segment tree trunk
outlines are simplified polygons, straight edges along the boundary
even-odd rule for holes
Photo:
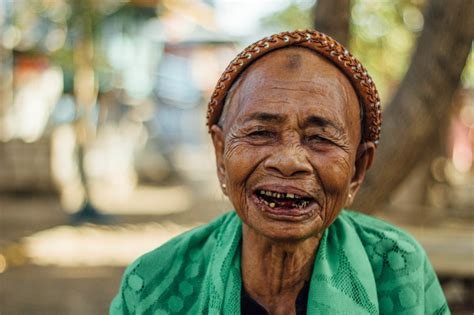
[[[424,15],[425,25],[412,58],[411,64],[392,101],[385,112],[380,144],[375,162],[368,174],[362,189],[358,195],[354,208],[369,212],[379,209],[387,203],[390,195],[403,181],[409,173],[419,163],[427,163],[432,160],[436,151],[436,146],[432,143],[437,140],[439,127],[445,126],[449,117],[451,100],[459,84],[460,77],[471,48],[471,43],[474,37],[474,0],[454,0],[447,2],[443,0],[432,0],[428,5]]]
[[[314,7],[314,28],[319,31],[331,36],[344,46],[348,47],[349,39],[349,29],[351,5],[350,4],[351,0],[317,0],[317,1]]]

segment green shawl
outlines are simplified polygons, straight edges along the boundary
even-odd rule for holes
[[[450,314],[445,298],[436,276],[423,250],[415,240],[404,232],[380,220],[364,215],[344,210],[330,227],[324,232],[316,257],[310,283],[307,314]],[[141,257],[128,267],[123,277],[120,291],[113,301],[110,310],[111,314],[240,314],[241,275],[240,270],[241,222],[235,212],[230,212],[205,225],[178,236],[155,250]]]

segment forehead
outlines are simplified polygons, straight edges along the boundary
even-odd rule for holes
[[[315,53],[307,49],[294,47],[277,50],[263,57],[250,66],[242,75],[233,88],[233,93],[230,93],[225,115],[227,115],[225,124],[228,128],[252,112],[265,110],[276,111],[283,111],[289,114],[298,112],[304,114],[316,113],[337,121],[348,128],[359,127],[359,106],[357,97],[351,83],[338,68]]]

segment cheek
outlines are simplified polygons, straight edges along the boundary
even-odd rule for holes
[[[245,145],[237,144],[230,144],[226,149],[224,153],[224,158],[226,170],[227,180],[231,186],[240,185],[244,184],[245,180],[249,175],[252,168],[252,153],[248,151]]]
[[[328,221],[332,221],[346,202],[346,194],[347,196],[351,175],[350,158],[342,155],[327,155],[322,157],[320,156],[316,165],[326,196],[326,218]]]
[[[325,189],[327,193],[333,194],[337,194],[343,191],[347,190],[350,182],[351,174],[352,169],[351,168],[352,163],[349,155],[336,154],[335,153],[331,154],[326,154],[316,157],[317,169],[323,183]]]
[[[235,208],[240,207],[245,204],[246,200],[246,189],[248,180],[255,170],[265,154],[263,151],[242,143],[231,143],[225,148],[224,157],[226,172],[226,177],[227,193],[230,200],[233,204]]]
[[[325,187],[327,192],[336,194],[348,188],[350,176],[350,168],[347,167],[347,163],[345,161],[337,160],[329,160],[325,162],[321,176]]]

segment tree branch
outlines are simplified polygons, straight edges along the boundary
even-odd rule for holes
[[[458,87],[461,74],[470,51],[474,34],[474,0],[453,0],[448,3],[443,0],[431,0],[424,13],[425,25],[416,47],[410,66],[391,103],[385,112],[380,144],[375,162],[367,177],[363,186],[357,197],[354,208],[369,212],[378,209],[386,204],[391,193],[399,186],[414,167],[419,163],[425,163],[431,161],[436,150],[430,150],[439,128],[447,124],[450,111],[450,103],[454,93]]]

